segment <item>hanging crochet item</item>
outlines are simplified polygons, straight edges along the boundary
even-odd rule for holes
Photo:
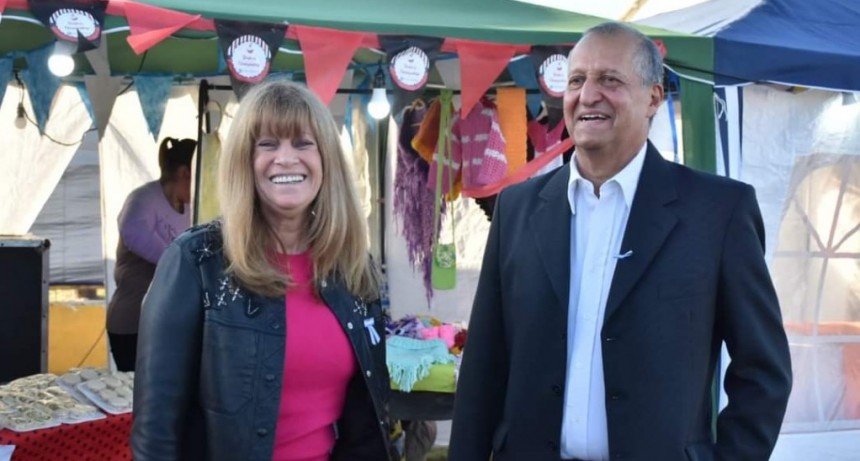
[[[456,248],[454,243],[440,244],[438,242],[434,248],[431,277],[433,288],[441,290],[450,290],[456,288]]]
[[[526,152],[527,142],[527,133],[526,94],[524,89],[520,88],[497,88],[496,102],[499,116],[499,122],[506,144],[505,152],[508,163],[507,175],[511,175],[525,165],[527,158]]]
[[[411,147],[411,141],[419,129],[427,109],[423,102],[418,100],[403,111],[402,123],[398,140],[396,173],[394,179],[394,212],[402,222],[401,232],[407,242],[407,256],[413,269],[421,274],[425,289],[425,294],[428,301],[432,298],[432,284],[431,279],[433,246],[435,242],[434,223],[435,204],[433,195],[428,192],[428,178],[429,164]]]
[[[464,117],[455,117],[451,135],[453,163],[460,166],[463,189],[477,188],[500,181],[506,176],[507,172],[506,142],[499,124],[498,112],[495,104],[486,97],[482,97],[468,115]]]
[[[438,97],[432,101],[424,116],[417,133],[414,136],[411,141],[411,146],[428,164],[432,162],[433,155],[436,149],[439,137],[441,105]]]
[[[434,289],[443,290],[450,290],[456,287],[456,248],[454,242],[454,217],[453,204],[449,208],[451,212],[450,222],[452,227],[452,242],[443,244],[439,240],[437,229],[441,214],[440,210],[443,199],[441,192],[443,188],[443,177],[447,184],[446,190],[451,190],[453,172],[451,165],[451,120],[452,107],[450,103],[453,94],[449,89],[440,94],[441,110],[439,135],[437,145],[437,156],[434,160],[436,177],[434,225],[434,243],[431,276],[431,282]],[[435,169],[431,166],[431,172]]]

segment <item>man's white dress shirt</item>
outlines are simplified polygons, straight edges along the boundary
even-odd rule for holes
[[[606,304],[616,265],[619,261],[633,256],[630,249],[620,247],[645,157],[647,142],[637,154],[621,171],[600,186],[599,195],[595,195],[593,183],[581,176],[576,165],[576,153],[570,163],[571,172],[568,188],[568,199],[571,210],[571,228],[570,283],[567,340],[567,367],[561,441],[561,455],[563,459],[577,458],[592,461],[609,461],[609,452],[601,337],[601,332]]]

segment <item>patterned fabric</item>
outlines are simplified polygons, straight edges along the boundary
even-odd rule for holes
[[[128,442],[131,428],[132,414],[126,413],[119,415],[108,415],[105,419],[70,425],[65,424],[51,428],[19,433],[8,430],[0,430],[0,445],[16,445],[13,460],[32,461],[62,461],[66,460],[85,461],[130,461],[132,457]]]
[[[493,102],[484,96],[466,118],[457,118],[452,128],[452,146],[454,162],[460,164],[462,185],[465,189],[480,187],[497,182],[506,176],[508,165],[507,159],[505,155],[506,143],[499,124],[498,110]]]

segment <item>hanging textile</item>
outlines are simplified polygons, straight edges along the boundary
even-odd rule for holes
[[[431,282],[431,266],[434,226],[434,194],[428,193],[427,182],[429,165],[412,146],[412,142],[426,116],[428,108],[420,99],[403,111],[402,123],[398,139],[396,165],[394,180],[394,195],[393,212],[402,222],[402,234],[406,240],[408,260],[413,269],[420,271],[423,276],[426,297],[429,303],[433,293]]]
[[[496,104],[498,108],[500,127],[506,142],[505,152],[508,164],[508,175],[523,167],[527,160],[527,136],[526,91],[521,88],[499,88],[497,91]]]

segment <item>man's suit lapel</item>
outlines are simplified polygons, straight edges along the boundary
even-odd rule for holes
[[[646,270],[677,222],[677,217],[665,207],[676,198],[675,179],[670,169],[670,165],[649,142],[645,159],[620,250],[622,254],[631,250],[632,254],[628,258],[618,259],[605,311],[604,323],[614,314],[630,291]]]
[[[532,237],[539,250],[539,256],[543,263],[544,268],[562,308],[567,309],[569,296],[570,268],[570,242],[571,216],[570,209],[567,199],[567,191],[570,172],[570,167],[566,165],[555,172],[539,194],[541,201],[532,214],[530,220]]]

